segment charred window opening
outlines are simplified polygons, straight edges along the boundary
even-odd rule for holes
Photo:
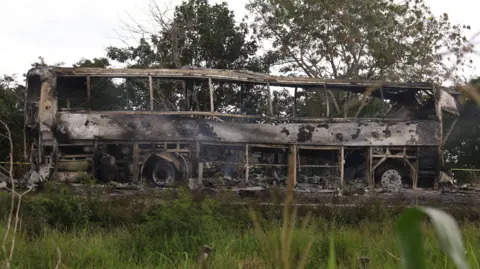
[[[245,165],[246,161],[245,154],[245,146],[235,145],[200,145],[200,162],[204,164],[203,171],[203,178],[207,181],[213,182],[215,184],[228,183],[224,181],[240,181],[245,175]]]
[[[297,168],[297,183],[318,187],[322,189],[334,188],[340,186],[341,175],[339,150],[333,149],[298,149]]]
[[[145,111],[150,110],[148,78],[142,78],[132,77],[130,78],[112,78],[108,79],[102,78],[91,78],[91,95],[90,100],[91,110],[98,111]]]
[[[249,181],[256,182],[262,184],[287,184],[288,168],[288,159],[289,151],[288,147],[282,146],[275,147],[259,146],[253,146],[249,147],[249,161],[248,165],[249,169]]]
[[[87,77],[57,77],[57,102],[58,110],[63,111],[80,111],[88,109],[87,81]]]
[[[157,78],[153,77],[149,79],[149,88],[151,85],[152,97],[151,101],[153,105],[152,110],[161,111],[173,111],[186,110],[186,103],[188,92],[189,87],[193,80],[169,80],[162,78]]]
[[[105,111],[124,110],[126,102],[125,100],[125,96],[119,88],[115,78],[91,77],[90,80],[90,109],[94,111]]]
[[[98,111],[141,111],[150,110],[148,79],[144,78],[115,78],[93,77],[65,77],[59,76],[57,79],[57,103],[60,111],[83,111],[87,110]]]
[[[272,95],[272,105],[273,115],[280,118],[286,119],[291,117],[295,118],[298,116],[298,112],[302,109],[303,105],[302,100],[300,100],[301,92],[301,88],[289,87],[271,87]]]
[[[28,78],[27,84],[28,86],[27,90],[26,103],[26,116],[25,121],[26,119],[25,125],[30,127],[34,126],[39,122],[38,118],[39,109],[39,105],[41,90],[41,81],[40,76],[36,75]]]
[[[368,186],[368,148],[362,147],[358,148],[351,148],[345,149],[345,153],[344,160],[345,158],[344,169],[344,179],[346,185],[352,185],[356,187],[364,187]]]
[[[27,83],[28,83],[27,96],[27,102],[32,103],[37,103],[40,101],[41,85],[41,80],[40,76],[36,75],[34,75],[29,77]]]

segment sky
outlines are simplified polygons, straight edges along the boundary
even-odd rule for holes
[[[2,0],[0,4],[0,32],[1,36],[0,49],[0,75],[7,74],[24,74],[30,67],[31,63],[35,62],[39,56],[44,57],[47,63],[55,63],[62,62],[69,66],[83,58],[104,57],[106,47],[112,45],[123,46],[121,36],[125,33],[121,28],[122,22],[131,22],[130,17],[140,22],[147,23],[149,19],[148,15],[149,5],[152,0],[84,0],[80,1],[64,0]],[[480,30],[480,20],[476,19],[480,5],[480,1],[472,0],[426,0],[436,15],[446,12],[454,23],[467,24],[472,28],[471,35]],[[230,8],[235,11],[236,18],[240,20],[246,15],[245,5],[248,0],[226,0]],[[474,61],[475,70],[470,70],[464,74],[468,77],[475,74],[480,74],[480,56],[475,56]],[[156,0],[157,4],[161,7],[172,7],[181,2],[181,0]],[[476,40],[480,44],[480,36]],[[210,0],[212,3],[221,1]]]

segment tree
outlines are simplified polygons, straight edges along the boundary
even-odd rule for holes
[[[128,30],[142,35],[138,45],[124,48],[108,47],[108,56],[112,59],[126,64],[130,67],[173,68],[194,67],[198,68],[243,69],[264,72],[268,71],[268,62],[256,56],[258,47],[256,39],[249,39],[248,26],[244,23],[236,24],[233,12],[229,10],[226,3],[216,4],[211,5],[207,0],[189,0],[174,8],[173,19],[169,19],[165,12],[155,5],[151,7],[151,14],[156,23],[153,31],[146,31],[147,27],[134,23],[135,27],[129,27]],[[225,112],[238,111],[241,98],[246,105],[249,100],[262,100],[261,90],[247,85],[233,85],[215,85],[215,110]],[[185,109],[187,100],[178,96],[183,92],[180,81],[162,85],[162,90],[158,91],[160,85],[155,85],[155,94],[160,95],[155,99],[160,100],[159,106],[166,110]],[[194,89],[188,109],[209,111],[209,102],[208,83],[203,82],[187,81],[187,88]],[[253,105],[244,109],[244,113],[256,113],[265,108]]]
[[[448,159],[457,166],[465,168],[480,167],[480,121],[478,120],[480,115],[480,108],[472,98],[468,96],[463,96],[462,101],[459,107],[459,111],[460,115],[455,126],[450,135],[445,146],[447,159]],[[480,77],[475,79],[471,80],[470,84],[474,86],[477,90],[480,89]]]
[[[12,136],[12,140],[14,147],[13,157],[18,161],[23,155],[23,131],[24,113],[23,115],[24,107],[24,93],[25,87],[16,82],[15,76],[4,75],[3,77],[0,77],[0,118],[9,128]],[[2,126],[0,141],[0,162],[8,162],[10,150],[9,140],[2,135],[6,135],[6,131]],[[14,173],[17,173],[19,167],[15,166]],[[2,163],[1,166],[9,166]]]
[[[296,1],[284,0],[250,0],[247,8],[255,19],[251,27],[256,29],[259,38],[267,39],[272,42],[272,49],[267,53],[276,63],[282,73],[315,77],[341,79],[372,79],[402,82],[421,81],[429,81],[441,83],[448,79],[458,79],[458,70],[469,63],[464,59],[465,53],[472,49],[463,32],[470,27],[451,24],[446,13],[436,19],[423,0],[406,0],[401,2],[385,0],[361,0],[357,1],[341,0],[323,0],[319,1],[303,0]],[[345,100],[346,95],[330,94],[336,114],[341,114],[338,99]],[[454,63],[453,68],[445,63],[446,59]]]
[[[93,110],[121,110],[127,108],[126,91],[127,87],[123,87],[123,83],[116,83],[110,78],[93,77],[95,78],[91,78],[91,91],[90,108]],[[105,57],[99,57],[101,58],[86,59],[82,59],[73,65],[73,67],[80,68],[107,68],[111,66],[109,59]],[[87,92],[82,91],[83,95]],[[84,107],[84,102],[81,103]]]

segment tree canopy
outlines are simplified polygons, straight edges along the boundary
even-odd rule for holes
[[[282,0],[251,0],[247,6],[254,19],[252,26],[257,30],[260,38],[271,40],[273,48],[268,52],[275,60],[283,72],[300,72],[312,77],[359,79],[376,79],[394,81],[427,81],[442,82],[450,70],[445,65],[445,52],[452,52],[448,57],[458,65],[455,70],[466,64],[463,56],[468,46],[464,31],[470,26],[453,25],[450,21],[446,13],[438,17],[434,16],[429,8],[423,0],[392,1],[388,0],[323,0],[319,1],[303,0],[296,1]]]

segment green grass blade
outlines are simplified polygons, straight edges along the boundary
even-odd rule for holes
[[[335,269],[336,267],[336,260],[335,251],[334,240],[333,233],[330,238],[329,258],[328,264],[328,268],[331,269]]]
[[[457,223],[454,218],[442,210],[425,207],[409,208],[401,215],[396,224],[397,240],[404,268],[409,269],[421,269],[425,268],[425,256],[421,231],[420,228],[420,222],[424,216],[428,216],[434,227],[437,236],[439,240],[441,249],[455,264],[457,268],[464,269],[469,268],[465,254],[465,250],[460,230]]]
[[[461,232],[459,227],[457,223],[453,217],[447,213],[441,210],[427,207],[422,207],[424,208],[420,208],[430,219],[430,220],[434,226],[437,236],[440,242],[440,246],[442,250],[455,264],[458,268],[463,269],[468,269],[469,267],[467,260],[466,254]]]
[[[425,256],[421,231],[420,228],[420,222],[424,214],[416,208],[407,209],[397,220],[396,227],[397,241],[403,266],[406,269],[425,269]]]

